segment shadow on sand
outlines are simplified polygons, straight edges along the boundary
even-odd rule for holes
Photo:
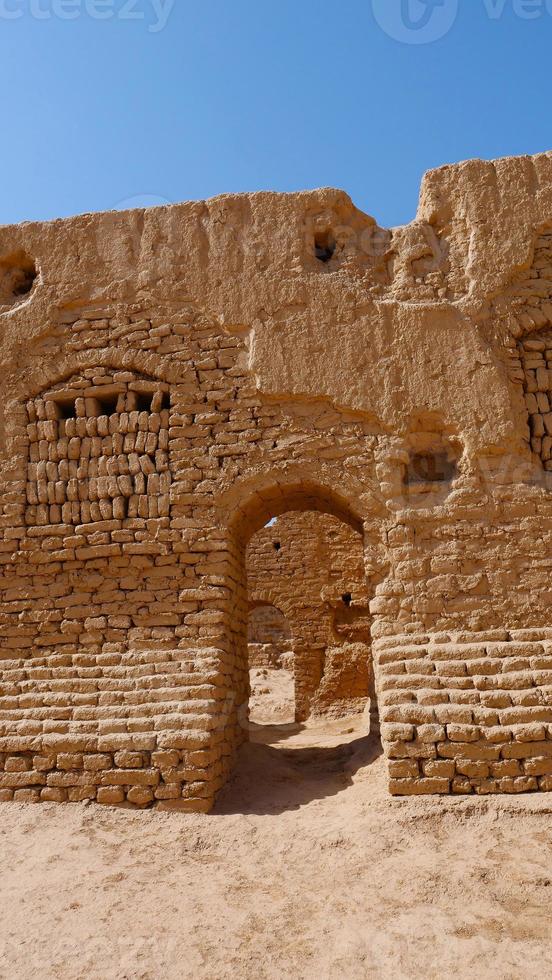
[[[383,753],[378,733],[367,735],[345,728],[341,735],[337,734],[331,740],[342,739],[338,745],[293,745],[294,740],[311,740],[304,726],[294,723],[287,725],[250,725],[250,741],[241,748],[234,776],[220,794],[213,812],[217,814],[275,814],[297,809],[315,800],[320,800],[340,793],[353,783],[353,777],[358,770],[371,764]]]

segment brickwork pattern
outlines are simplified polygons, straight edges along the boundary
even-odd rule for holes
[[[182,650],[147,651],[138,653],[35,657],[25,661],[3,661],[0,706],[0,798],[59,800],[95,799],[103,803],[128,801],[139,806],[176,799],[180,809],[201,809],[212,796],[213,782],[220,782],[222,767],[212,740],[221,698],[217,650],[205,650],[201,658],[192,659]]]
[[[248,658],[249,668],[260,667],[266,667],[278,669],[293,663],[293,655],[291,631],[285,615],[273,605],[264,603],[250,609],[248,624]]]
[[[506,793],[552,789],[552,630],[492,631],[486,634],[442,634],[387,638],[377,644],[380,714],[386,755],[389,759],[390,791],[397,795],[433,793]]]
[[[284,614],[272,604],[262,604],[253,607],[250,612],[248,624],[248,644],[284,643],[291,638],[291,630]]]
[[[170,481],[168,456],[169,432],[169,405],[168,386],[137,378],[130,372],[115,372],[111,376],[105,369],[99,368],[93,378],[77,377],[27,403],[29,450],[26,491],[27,503],[25,522],[32,527],[65,523],[79,525],[115,519],[168,517]]]
[[[335,575],[319,593],[325,608],[304,641],[305,685],[299,684],[300,710],[308,713],[332,652],[346,643],[375,642],[374,672],[393,793],[549,790],[552,524],[549,361],[552,333],[552,153],[530,158],[447,166],[425,177],[416,221],[384,233],[340,191],[235,196],[165,208],[0,228],[2,395],[0,418],[0,785],[1,798],[71,800],[82,794],[102,802],[207,810],[230,773],[247,734],[249,596],[247,545],[272,516],[297,511],[331,515],[361,544],[344,548]],[[260,588],[256,598],[283,608],[296,642],[293,610]],[[424,457],[424,481],[411,481],[414,460]],[[321,242],[335,241],[335,252],[323,263],[319,254]]]

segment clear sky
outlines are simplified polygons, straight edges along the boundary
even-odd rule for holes
[[[85,211],[208,197],[221,193],[270,189],[285,191],[331,185],[345,189],[359,207],[389,226],[409,221],[415,213],[421,175],[426,169],[462,159],[536,152],[552,148],[552,0],[276,0],[0,0],[0,72],[3,90],[0,198],[0,223],[58,217]]]

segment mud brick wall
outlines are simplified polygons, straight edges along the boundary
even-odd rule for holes
[[[291,637],[289,626],[283,613],[271,604],[263,604],[251,608],[248,626],[248,644],[263,644],[284,642]]]
[[[293,669],[293,654],[290,641],[278,641],[269,643],[248,643],[248,664],[250,669],[263,667],[291,670]]]
[[[249,668],[259,667],[282,668],[285,659],[286,667],[292,663],[293,657],[291,633],[288,623],[284,614],[273,605],[264,603],[251,608],[248,623],[248,658]]]
[[[210,578],[216,579],[221,544],[204,539],[213,517],[198,519],[200,498],[190,507],[191,471],[197,484],[218,466],[211,456],[190,470],[197,439],[205,445],[200,426],[212,413],[209,399],[228,399],[227,388],[218,392],[220,369],[207,370],[214,357],[234,365],[236,342],[208,320],[190,322],[191,310],[166,315],[162,329],[139,313],[125,317],[105,311],[65,315],[59,329],[80,354],[82,368],[74,371],[74,356],[43,371],[30,396],[15,401],[8,431],[12,447],[1,474],[0,750],[5,769],[0,779],[2,798],[78,800],[207,811],[231,767],[236,745],[243,739],[246,726],[231,716],[235,698],[224,689],[232,653],[212,643],[220,633],[217,624],[217,587],[209,591]],[[161,348],[177,363],[176,368],[151,359],[151,349]],[[190,362],[202,364],[202,381],[187,383]],[[132,366],[141,346],[152,374]],[[113,337],[123,349],[118,357],[111,349]]]
[[[211,717],[216,713],[219,651],[207,650],[192,658],[182,650],[149,650],[140,652],[67,655],[55,655],[3,662],[0,707],[0,799],[64,801],[96,800],[100,803],[130,803],[142,808],[151,804],[194,811],[210,809],[215,788],[222,783],[223,765],[213,739]]]
[[[525,402],[529,416],[531,438],[530,443],[532,451],[541,461],[546,472],[552,471],[552,406],[550,400],[552,396],[552,331],[535,333],[518,344],[523,375]]]
[[[440,634],[390,638],[377,644],[379,702],[386,756],[389,760],[390,791],[397,795],[432,793],[507,793],[552,789],[552,629],[542,630],[498,630],[480,634]]]
[[[548,790],[549,635],[552,611],[551,373],[547,353],[552,350],[552,153],[528,158],[468,162],[430,172],[423,180],[416,219],[404,228],[383,230],[341,191],[222,196],[211,201],[0,228],[0,338],[3,396],[0,413],[0,787],[3,798],[74,800],[208,810],[231,771],[246,737],[249,688],[247,626],[251,600],[275,604],[290,622],[297,662],[308,665],[299,689],[298,716],[341,697],[351,661],[342,651],[375,642],[374,678],[393,793]],[[284,537],[277,557],[268,520],[298,512],[329,521],[324,553],[297,563],[303,532],[294,532],[290,587],[278,570],[288,553]],[[248,587],[247,546],[265,562],[264,582]]]
[[[129,372],[109,372],[99,367],[93,376],[72,378],[63,387],[58,387],[27,403],[29,450],[26,491],[27,505],[25,519],[29,526],[64,524],[80,525],[129,518],[155,519],[169,516],[169,494],[171,479],[168,456],[170,399],[167,386],[139,379]]]
[[[338,645],[328,647],[326,651],[323,676],[311,702],[312,715],[340,717],[357,712],[362,712],[368,707],[374,707],[368,700],[374,698],[373,670],[371,661],[370,648],[364,643],[343,642]]]

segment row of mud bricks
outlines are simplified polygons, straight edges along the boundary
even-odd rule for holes
[[[501,631],[458,636],[443,634],[377,641],[378,694],[384,750],[388,759],[391,793],[398,795],[433,793],[509,793],[552,790],[552,629]]]
[[[393,795],[411,795],[441,793],[478,794],[552,791],[552,725],[525,726],[513,734],[503,730],[497,745],[488,739],[465,742],[467,734],[460,726],[442,726],[419,726],[414,735],[414,728],[407,730],[408,726],[385,726],[385,736],[395,742],[390,746],[389,773],[389,789]]]
[[[188,812],[208,812],[212,805],[214,795],[224,782],[224,767],[215,750],[207,748],[185,751],[178,749],[133,750],[115,747],[116,740],[111,739],[111,751],[57,751],[44,748],[36,752],[0,752],[0,801],[39,802],[72,802],[93,801],[108,805],[116,804],[142,808],[151,807]],[[140,737],[141,745],[148,739]]]
[[[168,516],[170,511],[169,428],[169,409],[162,407],[167,397],[164,391],[119,391],[123,384],[109,386],[53,392],[51,398],[37,398],[27,404],[29,452],[26,491],[27,508],[25,517],[27,525],[68,524],[86,524],[105,520],[133,518],[154,519]],[[107,415],[109,402],[113,412]],[[61,417],[64,411],[69,417]]]
[[[518,345],[524,377],[524,388],[526,405],[530,421],[531,447],[534,453],[541,457],[545,469],[552,472],[552,334],[544,336],[527,338]]]

